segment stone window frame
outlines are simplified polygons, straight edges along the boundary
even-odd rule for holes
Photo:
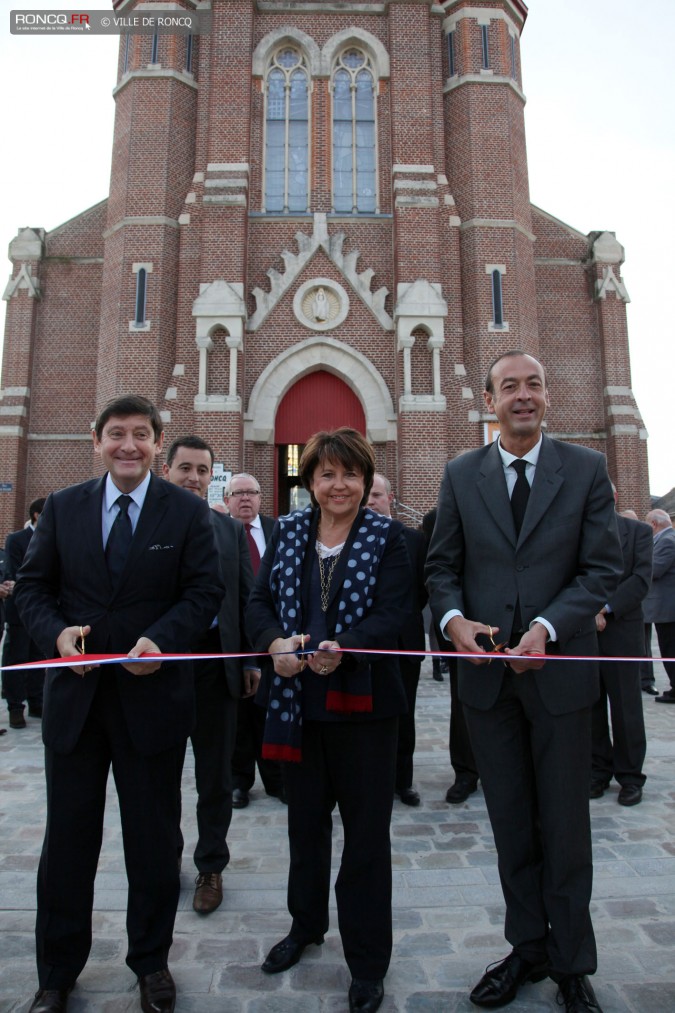
[[[489,34],[489,24],[481,24],[481,69],[486,70],[490,70],[490,57]]]
[[[268,53],[263,80],[263,95],[264,101],[262,151],[263,172],[262,187],[263,213],[287,214],[308,213],[312,187],[311,171],[312,133],[312,86],[311,59],[305,48],[297,39],[285,38]],[[268,210],[267,183],[268,155],[267,150],[269,77],[271,73],[280,71],[286,75],[285,89],[286,93],[285,128],[285,160],[284,205],[283,209]],[[306,194],[305,207],[289,209],[289,163],[291,150],[289,136],[291,123],[289,90],[291,77],[299,71],[304,72],[307,78],[307,109]],[[279,56],[286,50],[295,50],[299,56],[298,64],[289,70],[283,67],[277,62]]]
[[[136,287],[134,301],[134,319],[129,321],[129,332],[149,331],[151,327],[151,321],[147,317],[148,275],[153,272],[153,262],[137,262],[132,264],[132,271],[136,276]],[[142,299],[142,312],[139,316],[139,300]]]
[[[454,77],[458,74],[456,54],[456,48],[455,44],[456,40],[456,33],[454,27],[452,30],[448,31],[447,36],[448,71],[448,78]]]
[[[510,330],[509,324],[505,318],[503,283],[503,277],[506,273],[506,266],[502,264],[485,264],[485,271],[490,279],[490,287],[492,307],[492,318],[488,325],[488,332],[493,333],[504,333]]]
[[[346,43],[338,48],[334,54],[332,62],[330,83],[331,111],[331,134],[332,171],[331,185],[333,213],[358,215],[367,214],[379,214],[380,209],[378,121],[377,99],[378,93],[378,81],[377,66],[368,48],[357,39],[349,39]],[[335,80],[338,73],[347,73],[351,78],[350,90],[352,97],[352,206],[351,210],[336,208],[335,193],[335,140],[334,121],[335,103],[334,98]],[[356,102],[356,81],[363,72],[369,74],[372,81],[373,151],[374,207],[359,207],[358,176],[356,132],[358,125]],[[344,62],[344,57],[351,52],[357,52],[363,56],[365,62],[357,68],[350,68]]]

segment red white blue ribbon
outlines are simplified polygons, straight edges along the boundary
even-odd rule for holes
[[[71,667],[142,663],[154,660],[163,662],[180,661],[256,659],[274,656],[263,653],[228,652],[224,653],[152,653],[132,658],[125,654],[79,654],[68,657],[43,660],[3,666],[5,671]],[[626,656],[538,654],[517,655],[498,652],[454,652],[390,649],[363,649],[349,651],[329,649],[328,653],[347,653],[373,655],[390,655],[407,657],[461,659],[488,661],[499,659],[506,661],[543,659],[546,663],[559,661],[578,662],[584,661],[621,662],[649,662],[658,661],[675,662],[675,658],[665,657],[646,657]],[[312,655],[315,651],[273,652],[277,654]]]

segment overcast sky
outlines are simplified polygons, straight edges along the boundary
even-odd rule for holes
[[[675,486],[675,467],[669,429],[673,403],[673,368],[675,364],[675,312],[670,308],[674,284],[671,257],[675,232],[674,168],[675,157],[675,75],[672,44],[675,33],[675,0],[531,0],[521,44],[531,199],[537,205],[583,232],[613,230],[627,251],[623,277],[632,301],[628,308],[633,386],[649,435],[651,492],[660,496]],[[118,39],[87,35],[70,38],[9,36],[9,10],[63,9],[63,0],[0,0],[0,93],[3,97],[3,154],[0,165],[0,245],[4,250],[20,226],[43,227],[50,230],[108,195],[114,108],[111,92],[115,81]],[[3,290],[12,265],[4,258],[0,278]],[[100,0],[88,9],[108,9],[111,3]],[[87,10],[84,0],[74,0],[73,9]],[[0,334],[4,328],[4,301],[0,308]]]

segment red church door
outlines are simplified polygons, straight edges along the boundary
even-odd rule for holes
[[[317,431],[333,429],[342,426],[350,426],[365,435],[366,430],[364,409],[355,393],[339,378],[325,371],[321,370],[306,375],[291,387],[280,402],[275,421],[275,485],[276,489],[275,508],[277,515],[286,514],[289,510],[301,508],[309,503],[309,495],[302,487],[298,473],[299,458],[303,448],[309,437]]]

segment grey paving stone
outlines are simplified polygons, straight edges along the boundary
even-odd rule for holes
[[[394,954],[385,985],[384,1013],[467,1013],[474,1008],[467,997],[486,966],[510,952],[503,935],[504,910],[491,831],[481,790],[458,807],[444,803],[445,791],[454,780],[447,753],[448,687],[430,680],[430,663],[424,663],[417,708],[418,743],[414,779],[423,801],[417,810],[395,803],[392,818],[394,881]],[[269,948],[287,934],[290,924],[286,903],[288,845],[285,808],[255,786],[248,809],[235,812],[229,836],[232,858],[224,877],[224,905],[206,919],[191,911],[195,871],[191,857],[196,837],[193,758],[188,750],[183,788],[185,848],[180,899],[170,963],[179,991],[177,1013],[344,1013],[349,979],[338,932],[334,895],[330,907],[331,928],[322,947],[309,947],[300,963],[284,975],[264,976],[259,967]],[[600,964],[593,983],[605,1013],[668,1013],[675,1008],[675,793],[673,786],[675,743],[667,708],[645,708],[649,745],[645,799],[628,811],[616,804],[616,785],[591,808],[595,863],[593,914]],[[36,988],[34,965],[35,874],[41,847],[45,816],[44,779],[38,722],[18,734],[0,738],[0,788],[7,801],[0,814],[0,1013],[25,1013]],[[111,779],[93,919],[94,939],[90,960],[69,1003],[71,1013],[125,1013],[139,1010],[135,979],[124,963],[126,889],[117,801]],[[548,981],[522,988],[509,1013],[539,1013],[556,1010],[554,984]],[[341,820],[335,815],[332,875],[336,878],[343,835]]]

